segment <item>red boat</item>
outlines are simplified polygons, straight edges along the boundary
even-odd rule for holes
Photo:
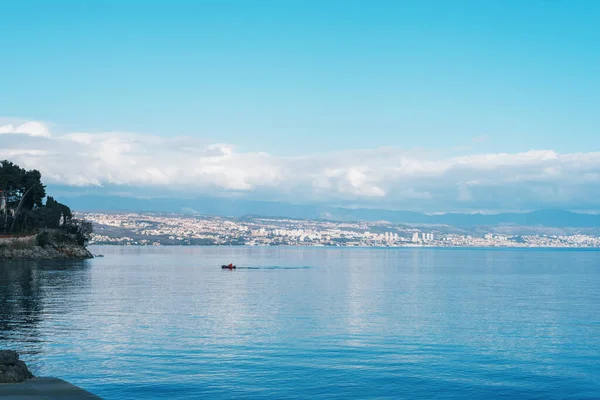
[[[228,264],[230,265],[222,265],[222,269],[236,269],[236,266],[232,264]]]

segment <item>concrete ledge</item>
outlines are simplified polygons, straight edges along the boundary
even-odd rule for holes
[[[22,383],[8,384],[0,384],[0,398],[10,400],[60,400],[64,399],[73,400],[77,399],[88,400],[101,400],[101,398],[88,392],[61,379],[48,377],[37,377],[28,380]]]

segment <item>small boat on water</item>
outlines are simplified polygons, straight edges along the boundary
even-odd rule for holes
[[[221,266],[223,270],[224,269],[236,269],[236,266],[232,264],[228,264],[230,265],[223,265]]]

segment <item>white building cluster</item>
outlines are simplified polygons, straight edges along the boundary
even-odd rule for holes
[[[119,214],[90,213],[83,216],[94,223],[95,232],[92,238],[92,243],[153,245],[176,244],[185,245],[204,244],[287,245],[314,246],[393,246],[466,247],[600,247],[600,238],[582,234],[553,236],[539,235],[526,235],[522,236],[490,233],[475,235],[426,231],[382,222],[341,222],[314,220],[297,220],[281,218],[256,218],[240,220],[231,218],[189,216],[166,214],[137,214],[133,213]]]
[[[432,233],[420,232],[416,231],[418,232],[413,232],[411,242],[416,243],[422,243],[433,242],[434,240],[434,234]]]

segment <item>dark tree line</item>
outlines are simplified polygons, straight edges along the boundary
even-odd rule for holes
[[[46,191],[41,179],[41,173],[36,170],[26,170],[9,161],[0,161],[0,233],[9,234],[17,234],[31,232],[44,229],[61,229],[68,233],[77,235],[79,241],[86,242],[92,232],[91,223],[73,218],[72,211],[68,206],[57,201],[51,196],[46,197]]]

